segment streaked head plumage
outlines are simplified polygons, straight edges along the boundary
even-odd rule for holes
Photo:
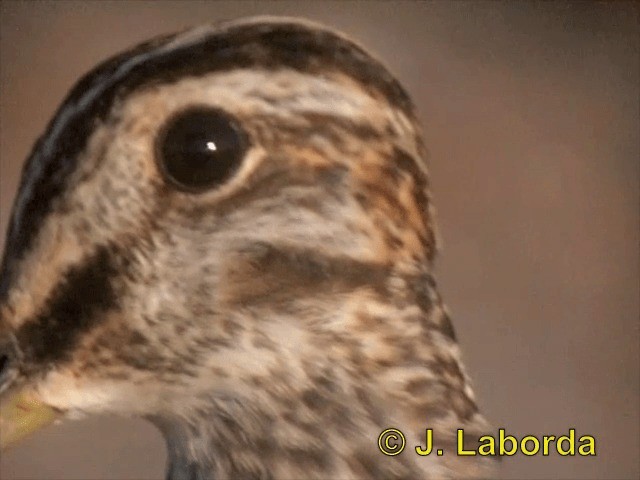
[[[182,420],[206,413],[220,420],[210,446],[225,439],[222,416],[251,437],[287,430],[299,436],[301,450],[319,452],[318,441],[339,434],[322,430],[321,417],[334,418],[346,439],[363,430],[371,436],[386,417],[379,410],[393,401],[383,395],[384,385],[401,384],[415,393],[403,420],[418,428],[421,416],[430,412],[468,422],[482,422],[459,362],[453,331],[430,274],[436,239],[421,132],[409,96],[384,66],[360,46],[336,32],[303,21],[262,17],[200,28],[153,40],[106,61],[76,84],[27,161],[9,229],[0,285],[0,327],[15,340],[21,380],[33,382],[44,401],[64,411],[133,413],[151,418],[170,436],[187,436]],[[304,462],[282,463],[283,453],[271,452],[272,458],[257,467],[253,459],[222,473],[271,468],[271,473],[305,472]],[[181,164],[181,142],[205,139],[211,130],[224,137],[201,142],[195,155],[205,162],[193,171]],[[313,457],[319,472],[358,471],[324,455]],[[417,471],[412,459],[376,468],[379,474]],[[434,371],[448,374],[450,386],[435,388]],[[292,414],[292,399],[299,399],[306,411]],[[416,381],[434,386],[416,395]],[[203,171],[210,159],[217,170]]]

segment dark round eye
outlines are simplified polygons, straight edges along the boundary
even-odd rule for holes
[[[200,191],[220,185],[234,174],[241,164],[246,148],[246,138],[234,118],[222,111],[205,107],[196,107],[180,113],[169,120],[158,139],[157,150],[157,160],[165,176],[178,188],[191,191]]]

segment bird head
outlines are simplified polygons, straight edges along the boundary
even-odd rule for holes
[[[443,411],[448,416],[453,408],[423,401],[430,384],[437,392],[436,369],[452,378],[449,400],[459,418],[469,420],[478,412],[460,369],[451,325],[440,303],[429,269],[436,248],[423,145],[413,106],[404,90],[383,65],[355,43],[330,30],[297,20],[258,18],[196,29],[156,39],[106,61],[79,81],[62,104],[26,162],[9,226],[0,280],[1,381],[3,388],[28,386],[42,403],[64,413],[114,413],[152,418],[168,435],[185,435],[181,420],[192,426],[204,411],[219,441],[231,421],[235,431],[279,432],[279,424],[316,425],[314,433],[300,434],[298,445],[318,446],[323,421],[343,422],[344,433],[367,429],[373,446],[384,408],[414,392],[407,411]],[[383,394],[394,385],[400,393]]]

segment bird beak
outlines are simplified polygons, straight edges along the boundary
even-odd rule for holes
[[[19,375],[20,353],[15,337],[11,335],[7,335],[0,338],[0,451],[5,449],[31,433],[51,423],[59,416],[59,412],[44,403],[35,392]]]
[[[32,433],[52,423],[61,413],[42,402],[33,391],[26,389],[21,391],[13,392],[9,391],[2,395],[0,402],[0,450],[4,450],[8,447]]]

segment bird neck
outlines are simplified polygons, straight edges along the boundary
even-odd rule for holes
[[[247,342],[244,347],[248,354],[246,361],[233,364],[233,375],[218,380],[210,394],[187,402],[179,414],[150,418],[163,433],[168,443],[168,480],[223,478],[370,478],[423,477],[426,468],[451,468],[452,456],[419,458],[415,455],[384,456],[380,453],[377,441],[380,432],[389,427],[402,428],[417,446],[424,438],[425,426],[433,427],[438,446],[450,451],[457,427],[477,431],[485,424],[478,412],[459,360],[452,327],[431,275],[384,278],[375,288],[358,285],[340,295],[323,292],[305,297],[298,292],[296,308],[281,308],[276,317],[272,310],[245,321],[261,332],[261,342]],[[303,306],[305,312],[317,312],[319,321],[297,319],[297,314]],[[231,366],[230,357],[222,353],[213,363]],[[332,270],[324,269],[325,277],[330,279]]]
[[[310,478],[310,471],[313,478],[330,478],[349,471],[347,467],[340,465],[340,458],[344,453],[337,448],[336,438],[347,447],[362,447],[360,427],[355,425],[358,411],[328,398],[323,405],[315,404],[327,414],[324,422],[309,417],[309,405],[319,401],[319,397],[312,400],[310,392],[300,406],[293,399],[281,410],[276,407],[228,399],[214,399],[208,407],[200,409],[190,418],[153,417],[149,419],[161,430],[167,444],[168,461],[167,466],[167,480],[202,480],[218,478]],[[376,437],[372,429],[368,443],[374,446]]]
[[[208,407],[200,409],[189,418],[179,417],[152,417],[148,418],[161,430],[167,445],[167,480],[202,480],[216,478],[246,478],[265,477],[265,470],[255,453],[260,446],[258,438],[266,434],[266,422],[258,416],[248,415],[247,407],[235,402],[223,402],[215,401]],[[247,461],[251,456],[255,457],[252,466]],[[253,432],[252,436],[247,435],[248,426]],[[244,451],[245,461],[241,461]]]

